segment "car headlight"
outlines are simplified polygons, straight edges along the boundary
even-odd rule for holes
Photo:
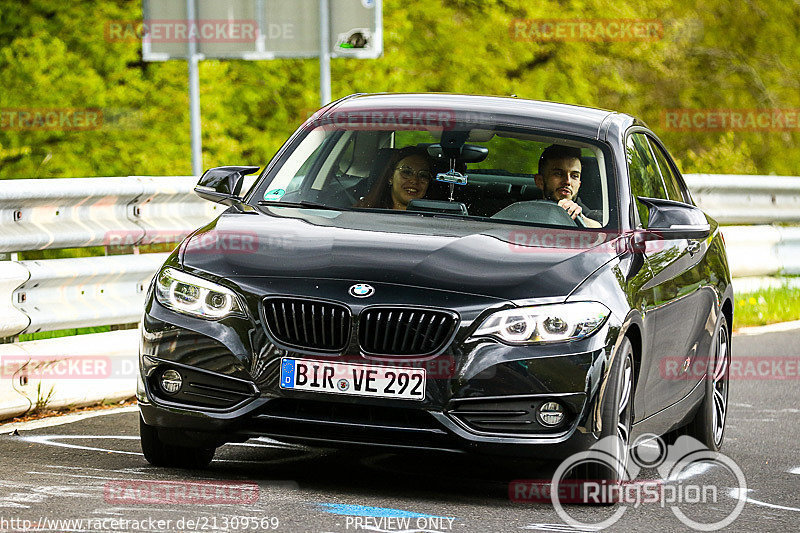
[[[547,343],[581,339],[592,334],[604,323],[610,312],[606,306],[597,302],[575,302],[562,304],[553,304],[509,309],[497,312],[487,317],[473,335],[478,336],[490,336],[511,344]]]
[[[196,276],[168,267],[162,269],[158,274],[155,286],[155,295],[159,303],[177,312],[207,319],[218,319],[233,314],[244,315],[243,308],[237,296],[230,289]]]

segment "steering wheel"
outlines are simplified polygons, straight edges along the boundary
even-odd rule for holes
[[[557,225],[579,227],[586,227],[581,219],[572,219],[570,215],[561,207],[552,201],[546,200],[532,200],[515,203],[501,210],[490,218],[551,225]]]

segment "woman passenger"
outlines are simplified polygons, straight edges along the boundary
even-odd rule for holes
[[[424,198],[433,175],[431,161],[425,149],[414,146],[399,149],[390,159],[386,169],[383,174],[376,182],[367,195],[356,203],[354,207],[384,208],[388,209],[405,210],[412,200]]]

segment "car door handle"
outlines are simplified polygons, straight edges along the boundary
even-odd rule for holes
[[[694,255],[696,252],[700,250],[701,246],[701,245],[700,241],[692,240],[691,239],[688,243],[687,249],[690,254],[690,255]]]

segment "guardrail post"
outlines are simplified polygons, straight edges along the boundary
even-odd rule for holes
[[[30,277],[30,272],[22,265],[14,261],[1,261],[0,266],[0,337],[14,339],[30,325],[30,318],[15,306],[13,300],[16,289],[27,281]]]

